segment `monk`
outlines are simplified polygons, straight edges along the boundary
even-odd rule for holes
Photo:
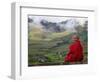
[[[83,59],[83,48],[80,41],[78,36],[77,35],[73,35],[72,38],[73,43],[69,46],[69,51],[66,55],[65,60],[64,58],[64,63],[68,62],[73,64],[73,63],[77,62],[81,62]]]

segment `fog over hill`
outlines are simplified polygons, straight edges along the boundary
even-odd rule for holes
[[[49,32],[65,32],[63,31],[72,32],[76,32],[75,26],[76,28],[78,25],[82,25],[81,26],[85,24],[83,23],[85,23],[87,19],[85,18],[82,19],[81,17],[81,19],[77,18],[67,18],[63,17],[65,18],[57,17],[45,17],[41,16],[43,17],[35,16],[30,17],[28,18],[29,26],[29,30],[31,30],[31,29],[36,27],[37,28],[43,29],[44,31]]]

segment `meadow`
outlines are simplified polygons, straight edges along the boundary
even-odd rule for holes
[[[29,33],[29,37],[30,39],[28,41],[28,65],[31,66],[52,65],[63,65],[64,63],[64,58],[68,52],[68,48],[72,41],[71,40],[71,36],[75,34],[76,33],[69,33],[65,32],[57,33],[46,33],[48,34],[43,33],[38,29],[32,29],[34,30]],[[84,49],[84,59],[83,64],[86,64],[87,62],[88,53],[87,50],[87,32],[82,31],[79,35],[80,35],[80,39],[82,42]],[[68,64],[67,62],[66,64]]]

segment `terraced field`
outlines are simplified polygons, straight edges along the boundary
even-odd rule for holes
[[[75,33],[60,32],[62,33],[45,33],[41,31],[43,30],[34,29],[36,30],[34,30],[29,33],[28,48],[28,64],[29,66],[33,66],[48,65],[63,65],[64,58],[68,51],[68,46],[70,45],[71,41],[71,36]],[[84,45],[85,43],[84,48],[84,58],[85,58],[83,63],[87,63],[87,34],[82,33],[80,34],[81,36],[81,42],[82,40]]]

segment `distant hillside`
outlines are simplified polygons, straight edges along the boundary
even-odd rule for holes
[[[35,41],[38,40],[43,40],[47,41],[58,38],[65,36],[71,33],[66,31],[60,32],[47,32],[40,28],[37,28],[35,27],[31,29],[29,33],[29,39],[34,41],[35,39]]]
[[[45,27],[43,27],[46,31],[51,32],[63,32],[64,31],[75,32],[75,26],[77,25],[77,21],[73,20],[67,20],[56,23],[57,22],[50,22],[45,20],[41,20],[40,24]]]

